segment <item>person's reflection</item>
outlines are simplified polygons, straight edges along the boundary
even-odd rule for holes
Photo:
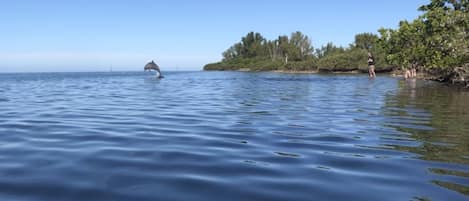
[[[403,90],[401,91],[406,93],[404,94],[407,94],[409,98],[408,100],[415,100],[416,96],[417,88],[417,79],[404,79],[399,82],[400,88]]]
[[[411,100],[415,100],[416,94],[416,85],[417,79],[411,79],[407,80],[407,81],[410,93],[409,92],[409,96]]]

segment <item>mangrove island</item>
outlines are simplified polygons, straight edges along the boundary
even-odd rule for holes
[[[468,13],[469,1],[433,0],[427,5],[423,5],[418,9],[423,13],[412,21],[400,21],[398,29],[380,28],[378,34],[370,33],[360,33],[356,35],[354,42],[347,47],[336,46],[332,42],[315,49],[312,44],[310,37],[299,31],[293,32],[290,36],[284,35],[272,40],[265,39],[260,33],[252,32],[243,37],[240,42],[236,43],[223,52],[223,57],[222,61],[205,65],[204,70],[270,71],[289,72],[322,72],[326,73],[335,72],[344,72],[363,73],[367,72],[367,53],[371,52],[376,60],[376,72],[389,72],[393,71],[400,72],[408,68],[412,65],[416,65],[421,77],[445,82],[458,83],[469,88],[469,18]]]

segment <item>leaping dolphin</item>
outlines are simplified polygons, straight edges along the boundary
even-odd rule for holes
[[[152,60],[152,61],[147,63],[144,67],[144,71],[150,70],[148,71],[154,70],[158,72],[158,73],[157,77],[159,78],[163,78],[162,74],[158,65]]]

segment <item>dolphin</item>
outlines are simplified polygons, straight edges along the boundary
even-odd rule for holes
[[[147,63],[144,67],[144,71],[150,70],[148,71],[154,70],[158,72],[158,73],[157,77],[159,78],[163,78],[162,74],[158,65],[152,60],[152,61]]]

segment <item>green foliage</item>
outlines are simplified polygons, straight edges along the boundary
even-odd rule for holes
[[[466,12],[468,11],[469,3],[469,1],[467,0],[432,0],[430,4],[421,6],[419,9],[421,11],[430,11],[432,10],[441,8],[445,10],[456,10]]]
[[[367,71],[367,51],[374,55],[377,71],[387,71],[392,70],[392,66],[406,67],[415,62],[429,71],[438,72],[447,71],[464,64],[469,63],[469,18],[468,14],[469,0],[432,0],[428,5],[423,5],[418,9],[425,12],[416,19],[410,22],[406,21],[401,21],[398,29],[379,29],[379,36],[371,33],[360,33],[355,36],[355,41],[348,48],[338,47],[330,43],[314,51],[310,38],[298,31],[289,36],[280,36],[274,40],[267,40],[259,33],[250,32],[238,42],[224,52],[222,62],[205,65],[204,70],[235,70],[245,68],[253,70],[299,70],[344,71]]]
[[[381,36],[378,42],[387,55],[386,60],[388,62],[401,67],[407,67],[411,62],[416,62],[421,66],[428,70],[440,69],[441,70],[449,70],[455,67],[469,62],[469,37],[468,33],[469,25],[469,17],[467,13],[468,0],[432,0],[430,4],[419,7],[424,13],[412,22],[401,21],[398,30],[386,29],[379,29]]]
[[[367,51],[364,49],[353,48],[355,49],[348,49],[340,52],[332,53],[327,54],[318,61],[319,70],[324,72],[333,71],[355,71],[361,69],[367,69]]]
[[[207,64],[204,68],[206,70],[232,70],[245,69],[247,68],[251,70],[316,70],[312,44],[310,38],[298,31],[293,33],[289,36],[280,36],[274,40],[266,40],[260,33],[250,32],[238,42],[223,52],[223,60],[220,62],[211,64]]]
[[[316,54],[318,59],[317,63],[319,71],[331,72],[338,71],[340,72],[355,71],[368,72],[367,55],[369,51],[374,55],[376,66],[376,71],[380,72],[391,71],[392,69],[390,64],[386,63],[385,56],[385,52],[379,44],[379,38],[377,35],[369,33],[360,33],[355,36],[355,40],[353,44],[351,44],[349,48],[338,47],[330,43],[316,50]]]
[[[241,39],[241,42],[235,44],[223,53],[224,60],[229,60],[239,58],[254,58],[260,56],[265,56],[267,51],[266,50],[266,39],[259,33],[250,32],[246,36]]]
[[[353,47],[367,50],[371,51],[372,49],[376,48],[375,45],[376,45],[378,40],[378,36],[374,34],[370,33],[360,33],[362,34],[357,34],[355,37],[355,41],[353,45]]]
[[[345,51],[345,49],[344,48],[335,46],[332,42],[330,42],[326,45],[321,47],[320,49],[316,49],[316,54],[319,60],[329,55],[333,54],[344,53]]]
[[[316,60],[311,59],[307,59],[307,60],[292,62],[288,62],[287,64],[280,66],[281,67],[276,70],[291,71],[314,71],[318,70],[317,67]]]
[[[285,48],[285,51],[290,58],[295,61],[304,61],[312,57],[313,53],[313,49],[314,50],[312,46],[311,41],[307,36],[298,31],[293,33],[292,32],[289,43],[288,48]]]
[[[217,63],[209,64],[204,67],[205,70],[230,70],[249,69],[253,71],[268,70],[301,71],[315,71],[319,70],[328,72],[337,71],[345,72],[350,71],[360,71],[365,72],[368,70],[367,63],[367,52],[377,53],[374,55],[377,62],[377,71],[387,71],[391,70],[383,57],[384,51],[378,44],[378,36],[370,33],[366,33],[358,34],[354,43],[349,48],[337,47],[332,42],[318,49],[314,50],[309,37],[298,31],[289,36],[280,36],[274,40],[267,40],[258,33],[251,32],[241,39],[241,42],[235,44],[223,53],[223,61]]]
[[[241,58],[245,59],[256,58],[264,59],[269,58],[273,61],[280,59],[284,59],[287,64],[289,59],[295,61],[304,61],[312,58],[313,53],[313,49],[310,38],[298,31],[293,33],[292,33],[290,38],[287,36],[280,36],[275,40],[267,40],[259,33],[250,32],[244,37],[242,37],[241,41],[228,48],[223,54],[223,61],[235,60]]]

